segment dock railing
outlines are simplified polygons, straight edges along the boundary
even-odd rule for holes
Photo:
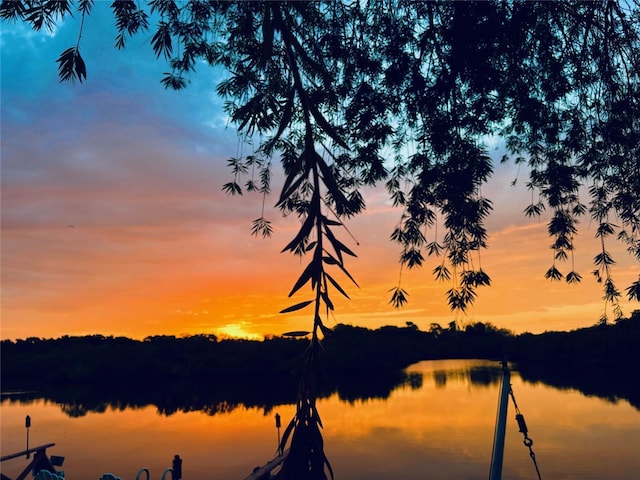
[[[21,457],[30,458],[31,454],[34,454],[33,457],[22,472],[14,480],[23,480],[31,473],[35,474],[43,469],[53,473],[56,473],[54,466],[46,453],[47,448],[54,447],[55,443],[49,443],[39,446],[25,449],[25,450],[0,457],[0,462],[4,462],[13,459]],[[11,480],[6,475],[2,474],[2,480]]]
[[[243,480],[258,480],[269,479],[272,471],[277,467],[282,464],[289,454],[289,450],[287,449],[281,454],[280,454],[264,465],[255,469],[251,474]]]

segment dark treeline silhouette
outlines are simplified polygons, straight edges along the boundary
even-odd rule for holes
[[[295,361],[304,352],[304,343],[286,338],[274,338],[261,342],[242,340],[218,340],[214,335],[198,335],[181,338],[170,336],[158,336],[148,337],[141,341],[127,338],[98,335],[80,337],[65,336],[55,339],[30,338],[14,341],[2,340],[2,378],[7,381],[19,380],[27,382],[37,380],[62,381],[68,383],[115,383],[141,380],[196,379],[205,377],[234,377],[249,374],[259,377],[265,375],[276,375],[290,371]]]
[[[297,369],[308,345],[308,340],[272,336],[262,341],[219,339],[211,334],[185,337],[155,336],[142,340],[98,335],[81,337],[64,336],[56,339],[29,338],[22,340],[1,342],[1,369],[3,390],[34,390],[76,410],[75,415],[87,410],[99,411],[107,406],[138,406],[154,403],[162,413],[193,409],[217,412],[240,405],[261,407],[268,411],[275,405],[295,402]],[[417,361],[450,358],[478,358],[499,360],[505,357],[516,364],[524,381],[540,381],[562,388],[577,388],[584,392],[613,400],[624,398],[640,409],[640,390],[628,373],[640,371],[640,311],[635,311],[630,317],[609,325],[602,325],[566,332],[515,335],[490,324],[473,323],[460,330],[453,322],[445,328],[433,323],[425,332],[410,322],[404,327],[387,326],[375,330],[339,324],[324,338],[318,362],[318,396],[325,396],[337,391],[341,398],[350,401],[371,397],[386,398],[399,384],[419,385],[420,380],[404,373],[402,369]],[[78,398],[93,399],[85,406],[71,400]]]

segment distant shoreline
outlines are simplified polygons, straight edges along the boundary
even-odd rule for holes
[[[264,405],[286,402],[295,397],[299,367],[309,341],[305,339],[274,337],[260,341],[219,339],[208,334],[181,338],[167,336],[151,337],[141,341],[126,338],[93,335],[82,337],[63,337],[56,339],[5,340],[0,343],[2,388],[29,397],[41,395],[64,402],[67,397],[107,398],[117,402],[119,397],[143,404],[147,399],[130,394],[131,387],[147,392],[152,401],[170,396],[176,399],[182,395],[211,398],[215,401]],[[498,361],[506,358],[516,365],[524,381],[540,381],[563,388],[573,388],[608,399],[625,398],[640,410],[640,388],[629,373],[640,371],[640,310],[614,324],[580,329],[575,331],[517,335],[482,323],[471,324],[464,330],[433,328],[429,332],[422,331],[412,324],[405,327],[383,327],[375,330],[338,324],[322,342],[322,349],[316,365],[319,381],[319,393],[341,390],[356,398],[386,395],[400,384],[412,381],[403,369],[422,360],[457,359],[485,359]]]
[[[197,335],[185,337],[155,336],[137,340],[121,337],[91,335],[79,337],[64,336],[56,339],[29,338],[24,340],[3,340],[0,345],[1,364],[0,369],[3,382],[60,381],[75,383],[146,379],[196,379],[210,377],[264,376],[289,374],[294,371],[308,343],[305,338],[272,337],[264,340],[220,339],[212,335]],[[451,358],[482,358],[496,360],[506,359],[519,364],[554,365],[566,369],[587,367],[593,369],[622,365],[640,367],[640,309],[630,317],[608,325],[602,325],[565,332],[526,333],[516,335],[488,324],[474,323],[461,330],[432,324],[430,331],[421,331],[413,323],[403,327],[386,326],[375,330],[339,324],[322,341],[323,348],[318,367],[333,375],[402,369],[418,361]]]

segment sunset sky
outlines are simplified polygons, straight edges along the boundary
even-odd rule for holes
[[[52,337],[98,333],[142,338],[149,335],[211,334],[252,337],[311,328],[309,310],[288,314],[277,313],[288,305],[312,298],[307,288],[291,299],[286,296],[306,263],[281,251],[297,229],[295,218],[281,218],[274,206],[281,182],[278,170],[266,215],[274,223],[274,237],[266,240],[250,236],[251,221],[260,216],[261,198],[253,194],[231,199],[220,190],[232,177],[225,164],[229,157],[251,153],[253,147],[241,143],[227,119],[214,88],[224,73],[201,64],[187,91],[166,91],[159,82],[167,66],[154,58],[147,33],[128,40],[125,51],[113,49],[115,30],[106,3],[96,1],[95,14],[86,21],[81,50],[87,63],[88,78],[83,84],[59,84],[56,61],[60,53],[77,42],[79,19],[73,20],[53,33],[35,33],[20,24],[2,23],[1,43],[2,267],[1,338]],[[409,291],[409,304],[399,311],[389,305],[389,289],[397,284],[399,248],[388,240],[401,212],[391,207],[383,188],[366,192],[367,211],[346,225],[359,244],[344,230],[341,239],[359,255],[347,265],[361,288],[343,282],[352,300],[335,299],[336,311],[326,324],[348,323],[375,328],[384,325],[404,326],[408,320],[427,330],[432,322],[487,322],[517,332],[573,329],[594,324],[603,312],[602,292],[591,274],[593,256],[598,253],[594,226],[584,217],[576,247],[576,267],[584,279],[579,286],[548,282],[543,277],[552,260],[545,219],[526,219],[522,213],[531,196],[524,186],[527,175],[512,165],[497,165],[494,178],[482,191],[495,205],[489,222],[489,249],[481,254],[483,269],[491,276],[493,285],[480,291],[476,304],[464,315],[450,313],[444,294],[449,285],[437,283],[429,273],[439,260],[430,260],[424,269],[403,273],[403,287]],[[609,247],[617,262],[613,277],[622,290],[639,276],[639,266],[619,245]],[[622,302],[627,315],[639,305]]]

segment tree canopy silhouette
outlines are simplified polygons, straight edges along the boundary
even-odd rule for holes
[[[493,206],[480,189],[491,176],[493,165],[487,151],[488,140],[499,136],[509,153],[502,159],[526,166],[532,199],[524,214],[537,217],[549,209],[548,234],[552,239],[553,261],[545,277],[579,283],[581,275],[573,269],[573,250],[579,217],[588,216],[595,221],[602,248],[594,258],[593,276],[603,285],[603,297],[618,319],[620,292],[610,272],[614,262],[605,240],[615,236],[640,261],[640,155],[640,91],[640,15],[637,1],[551,2],[415,2],[374,0],[363,2],[221,2],[155,0],[140,2],[121,0],[110,3],[117,30],[114,47],[122,49],[131,35],[154,28],[150,46],[170,67],[161,82],[169,89],[185,88],[199,61],[225,68],[229,74],[216,91],[227,100],[226,109],[242,135],[261,134],[256,154],[228,160],[234,178],[222,188],[233,196],[250,190],[269,195],[272,160],[278,158],[287,177],[276,204],[284,214],[298,215],[301,229],[284,250],[311,259],[292,289],[291,296],[310,282],[315,298],[292,306],[287,312],[315,304],[314,331],[323,327],[319,308],[333,310],[330,291],[349,296],[328,268],[335,267],[350,279],[344,257],[356,255],[337,236],[343,221],[366,208],[360,187],[384,182],[393,202],[403,212],[390,238],[399,244],[401,269],[421,266],[428,255],[442,258],[433,271],[435,278],[451,283],[447,295],[450,308],[465,310],[477,296],[477,288],[491,283],[479,259],[488,237],[483,223]],[[85,81],[88,69],[80,51],[85,17],[92,13],[94,1],[3,1],[0,6],[2,19],[27,22],[34,30],[51,29],[75,14],[81,18],[78,40],[57,59],[61,81]],[[252,234],[270,236],[272,226],[263,214],[253,222]],[[408,300],[400,282],[392,291],[391,302],[398,307]],[[628,299],[640,300],[640,279],[625,288]],[[581,200],[580,188],[588,188],[588,201]]]
[[[309,284],[314,297],[289,306],[284,312],[313,307],[312,350],[323,326],[323,315],[333,309],[332,294],[348,295],[335,272],[353,281],[345,261],[356,254],[339,237],[344,221],[365,209],[361,188],[384,183],[393,202],[403,211],[390,239],[399,244],[401,269],[422,266],[426,256],[440,257],[433,275],[451,284],[446,296],[451,309],[465,310],[477,297],[477,288],[491,283],[482,267],[479,254],[487,245],[485,222],[493,207],[480,188],[491,177],[493,166],[487,147],[490,140],[499,137],[508,153],[501,161],[513,161],[527,171],[532,201],[523,213],[534,217],[549,209],[548,233],[552,240],[553,261],[545,276],[553,281],[579,282],[582,276],[572,268],[578,220],[588,216],[596,225],[601,248],[594,258],[594,278],[602,284],[606,323],[609,304],[620,318],[619,298],[640,299],[640,279],[620,291],[612,277],[613,259],[606,246],[611,238],[624,243],[630,255],[640,261],[640,3],[636,0],[576,2],[498,1],[466,2],[413,2],[397,0],[310,2],[135,1],[120,0],[110,3],[117,29],[115,48],[123,49],[129,36],[153,28],[151,47],[170,67],[161,82],[172,90],[185,88],[199,61],[225,68],[229,76],[216,87],[241,135],[260,138],[255,154],[228,160],[234,178],[222,188],[232,196],[253,190],[266,197],[271,191],[271,168],[274,158],[284,166],[285,180],[276,204],[283,214],[298,216],[301,228],[284,250],[310,259],[290,292],[291,297]],[[80,50],[85,18],[94,9],[94,1],[1,1],[0,12],[2,19],[27,22],[33,29],[52,28],[75,14],[81,18],[78,42],[62,52],[57,61],[61,81],[85,81],[88,71]],[[252,234],[270,236],[272,224],[262,215],[253,222]],[[308,404],[300,425],[319,425],[315,404]],[[391,303],[401,307],[408,299],[400,282],[391,291]],[[307,460],[321,464],[326,460],[319,449]]]

